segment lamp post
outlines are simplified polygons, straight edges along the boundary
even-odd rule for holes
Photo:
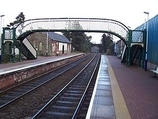
[[[2,31],[1,33],[2,29],[2,17],[6,16],[4,15],[0,15],[0,23],[1,21],[0,26],[0,64],[2,60],[1,61],[2,57],[1,59],[1,54],[2,42],[1,44],[2,38],[1,40],[2,36]]]
[[[147,66],[148,54],[147,56],[148,50],[148,28],[149,16],[149,12],[145,12],[143,13],[147,15],[146,26],[146,32],[147,30],[146,37],[146,46],[145,59],[145,65],[144,63],[145,68],[144,66],[145,71],[147,71]]]
[[[46,44],[46,56],[48,56],[49,52],[49,38],[48,40],[49,36],[47,31],[47,35]]]

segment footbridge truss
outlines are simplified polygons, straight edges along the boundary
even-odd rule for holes
[[[33,32],[48,31],[68,31],[73,32],[77,31],[90,32],[103,32],[110,33],[118,37],[124,41],[127,41],[128,39],[128,34],[129,30],[127,26],[120,22],[112,19],[93,18],[39,18],[37,19],[30,19],[23,22],[25,23],[19,24],[16,28],[16,34],[19,38],[22,37],[24,38],[25,37]]]

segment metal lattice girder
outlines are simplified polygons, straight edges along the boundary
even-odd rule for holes
[[[37,19],[31,19],[24,21],[24,23],[18,25],[16,29],[17,29],[16,32],[17,36],[24,34],[26,35],[27,32],[33,31],[37,32],[38,31],[75,31],[92,32],[108,32],[113,34],[125,40],[125,41],[128,40],[128,34],[129,30],[127,26],[126,26],[122,23],[118,21],[110,19],[92,18],[41,18]]]
[[[132,42],[144,43],[143,42],[143,31],[138,30],[140,31],[137,30],[133,30],[132,35]]]

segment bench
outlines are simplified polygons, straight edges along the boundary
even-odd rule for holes
[[[155,78],[157,73],[158,75],[158,66],[156,66],[155,69],[150,70],[152,73],[153,71]]]

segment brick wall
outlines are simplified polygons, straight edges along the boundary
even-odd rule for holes
[[[48,71],[53,70],[53,69],[63,65],[70,62],[74,61],[82,57],[84,55],[79,55],[74,57],[73,57],[59,61],[48,63],[43,65],[30,68],[29,68],[22,70],[6,74],[0,75],[0,90],[7,88],[19,83],[20,82],[30,80],[28,79],[36,77]]]

